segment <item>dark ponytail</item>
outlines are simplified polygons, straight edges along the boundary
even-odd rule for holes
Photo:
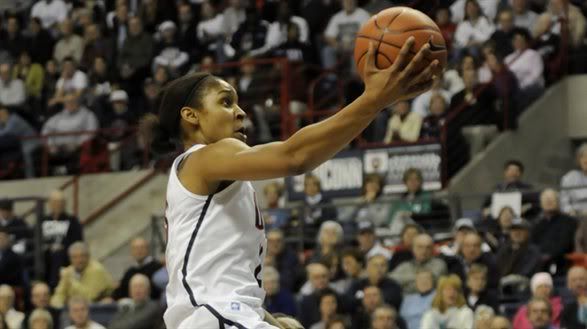
[[[180,127],[180,112],[183,107],[188,106],[199,108],[202,106],[201,99],[208,84],[215,79],[206,79],[213,76],[206,73],[196,73],[181,77],[167,84],[160,94],[158,98],[159,111],[158,115],[152,114],[148,114],[143,117],[139,124],[139,132],[145,144],[150,146],[150,150],[156,155],[165,155],[176,151],[181,138]]]
[[[144,116],[140,121],[139,126],[139,133],[145,144],[149,146],[151,152],[157,155],[164,155],[172,152],[176,150],[177,146],[173,141],[173,138],[166,133],[161,124],[159,117],[154,114],[150,113]]]

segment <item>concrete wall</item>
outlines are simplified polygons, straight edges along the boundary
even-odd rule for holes
[[[587,138],[587,78],[586,74],[581,76],[572,76],[567,79],[567,97],[569,100],[568,105],[568,122],[569,134],[570,138],[583,139]]]
[[[568,78],[551,88],[520,117],[518,130],[502,134],[483,152],[475,157],[463,170],[453,178],[449,187],[450,192],[462,194],[486,193],[491,192],[496,183],[501,181],[503,163],[509,159],[519,159],[525,164],[526,169],[524,180],[533,183],[538,187],[549,186],[558,186],[561,175],[574,165],[571,144],[569,138],[571,117],[569,113],[571,108],[578,109],[582,107],[584,112],[587,101],[587,94],[584,89],[577,87],[587,82],[587,76]],[[479,209],[482,202],[482,197],[472,198],[464,198],[463,208],[468,209]],[[572,123],[573,127],[583,126],[587,123],[586,119],[580,123]],[[575,113],[576,117],[586,113]]]

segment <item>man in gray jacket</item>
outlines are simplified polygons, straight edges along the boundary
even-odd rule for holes
[[[119,301],[119,310],[114,316],[109,326],[109,329],[138,329],[159,328],[162,316],[160,307],[158,303],[150,299],[150,281],[148,277],[142,274],[135,274],[131,279],[129,285],[129,291],[130,299],[123,299]]]
[[[433,239],[427,234],[420,234],[414,238],[412,250],[414,256],[413,260],[407,261],[400,264],[389,276],[401,285],[404,295],[415,293],[417,292],[416,285],[416,274],[421,270],[426,269],[433,273],[435,278],[437,278],[447,273],[447,266],[443,260],[435,257],[433,257]]]

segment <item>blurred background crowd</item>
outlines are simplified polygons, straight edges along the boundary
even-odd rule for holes
[[[294,130],[329,114],[325,111],[351,102],[363,90],[352,63],[354,37],[361,24],[380,10],[395,5],[409,5],[428,13],[440,27],[450,51],[449,66],[432,90],[411,101],[398,103],[383,112],[352,147],[370,144],[409,143],[448,137],[449,175],[455,173],[504,129],[515,129],[518,116],[567,70],[584,73],[587,0],[449,0],[445,1],[327,0],[283,1],[272,0],[182,1],[144,0],[30,1],[0,1],[0,175],[3,179],[49,175],[80,174],[141,168],[152,160],[134,131],[140,116],[157,110],[157,95],[165,83],[183,74],[205,70],[226,78],[238,92],[242,108],[248,113],[247,128],[252,144],[282,139],[288,132],[283,129],[286,116]],[[496,182],[495,192],[521,192],[522,210],[503,207],[494,215],[490,196],[476,216],[451,220],[451,205],[424,190],[422,173],[416,169],[405,170],[403,181],[407,192],[390,199],[382,194],[383,179],[375,174],[365,177],[363,191],[352,206],[340,206],[321,193],[321,181],[314,175],[305,176],[302,208],[285,208],[283,185],[275,182],[264,187],[268,251],[264,269],[265,307],[271,312],[296,316],[307,329],[559,328],[587,328],[587,272],[576,253],[587,252],[587,144],[577,150],[577,168],[560,178],[561,188],[540,190],[523,180],[524,164],[513,159],[504,164],[502,182]],[[48,213],[36,231],[15,214],[12,201],[0,201],[0,328],[161,328],[167,278],[163,259],[154,258],[148,241],[137,237],[130,245],[134,262],[116,282],[101,263],[91,257],[79,219],[66,212],[64,194],[56,190],[47,197]],[[42,241],[44,279],[39,281],[30,272],[32,242],[34,236]],[[288,238],[301,226],[305,229],[301,239]]]

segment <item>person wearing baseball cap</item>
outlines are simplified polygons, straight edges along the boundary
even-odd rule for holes
[[[455,223],[453,227],[454,237],[454,241],[448,244],[441,247],[440,250],[441,253],[446,256],[456,256],[459,252],[459,250],[465,235],[472,232],[477,232],[473,220],[469,218],[459,218]],[[482,252],[488,252],[492,250],[487,243],[483,242],[482,247]]]
[[[382,255],[388,260],[390,260],[392,255],[390,251],[382,246],[375,233],[375,227],[372,222],[367,220],[363,220],[358,223],[358,229],[357,240],[359,243],[359,247],[360,251],[364,254],[366,259],[376,255]]]
[[[499,248],[496,255],[496,262],[502,278],[512,274],[528,277],[532,276],[539,268],[541,261],[541,253],[537,246],[530,243],[530,234],[531,226],[529,222],[522,218],[515,218],[512,222],[510,229],[508,241]]]

